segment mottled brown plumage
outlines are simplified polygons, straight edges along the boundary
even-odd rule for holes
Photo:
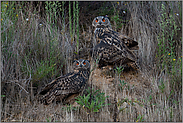
[[[103,16],[99,16],[94,19],[92,24],[95,28],[94,35],[95,33],[95,37],[97,44],[94,49],[94,52],[95,56],[99,56],[99,66],[102,66],[106,64],[119,64],[124,65],[122,64],[127,64],[131,66],[135,69],[138,69],[137,60],[136,56],[134,55],[133,50],[138,50],[138,42],[135,41],[127,36],[121,34],[112,30],[109,19],[108,18]],[[131,64],[133,65],[130,65]],[[134,65],[135,64],[137,65]],[[135,67],[137,68],[134,68]]]
[[[58,101],[62,101],[63,103],[67,103],[71,97],[74,97],[80,94],[84,89],[87,83],[89,77],[90,71],[90,64],[88,60],[79,59],[79,60],[74,61],[73,65],[74,69],[73,72],[71,72],[63,76],[61,76],[57,78],[47,85],[42,90],[42,91],[38,94],[43,95],[40,100],[41,100],[42,103],[47,105],[48,104],[52,103],[54,100]]]

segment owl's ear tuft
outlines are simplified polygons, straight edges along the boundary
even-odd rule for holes
[[[110,19],[107,15],[103,18],[107,18],[110,22]]]
[[[90,63],[90,61],[88,60],[84,60],[86,61]]]
[[[73,63],[78,61],[79,60],[74,60]]]

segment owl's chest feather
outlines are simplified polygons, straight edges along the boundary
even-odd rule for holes
[[[58,84],[59,85],[55,84],[56,87],[57,85],[57,89],[62,90],[71,90],[69,89],[74,90],[79,90],[83,88],[83,86],[84,88],[88,80],[89,76],[89,73],[90,75],[89,71],[80,71],[76,72],[78,73],[74,72],[65,78],[63,79],[59,79],[57,80]]]

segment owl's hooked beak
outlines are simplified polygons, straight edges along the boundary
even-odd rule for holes
[[[101,21],[99,23],[101,26]]]

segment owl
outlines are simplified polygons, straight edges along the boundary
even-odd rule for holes
[[[110,22],[108,18],[104,16],[99,16],[93,19],[92,25],[96,28],[95,29],[94,33],[97,44],[94,48],[94,54],[99,57],[99,67],[101,67],[107,64],[115,64],[120,63],[120,65],[127,64],[135,69],[138,69],[137,60],[137,59],[133,52],[134,50],[138,50],[138,42],[137,42],[130,38],[126,36],[112,30]]]
[[[63,76],[61,76],[57,78],[45,86],[39,94],[43,96],[41,97],[40,101],[44,104],[47,105],[53,102],[54,100],[63,102],[63,104],[69,102],[69,100],[79,95],[84,89],[86,85],[89,78],[90,70],[90,64],[88,60],[78,59],[80,60],[75,60],[73,63],[73,72],[71,72]]]

